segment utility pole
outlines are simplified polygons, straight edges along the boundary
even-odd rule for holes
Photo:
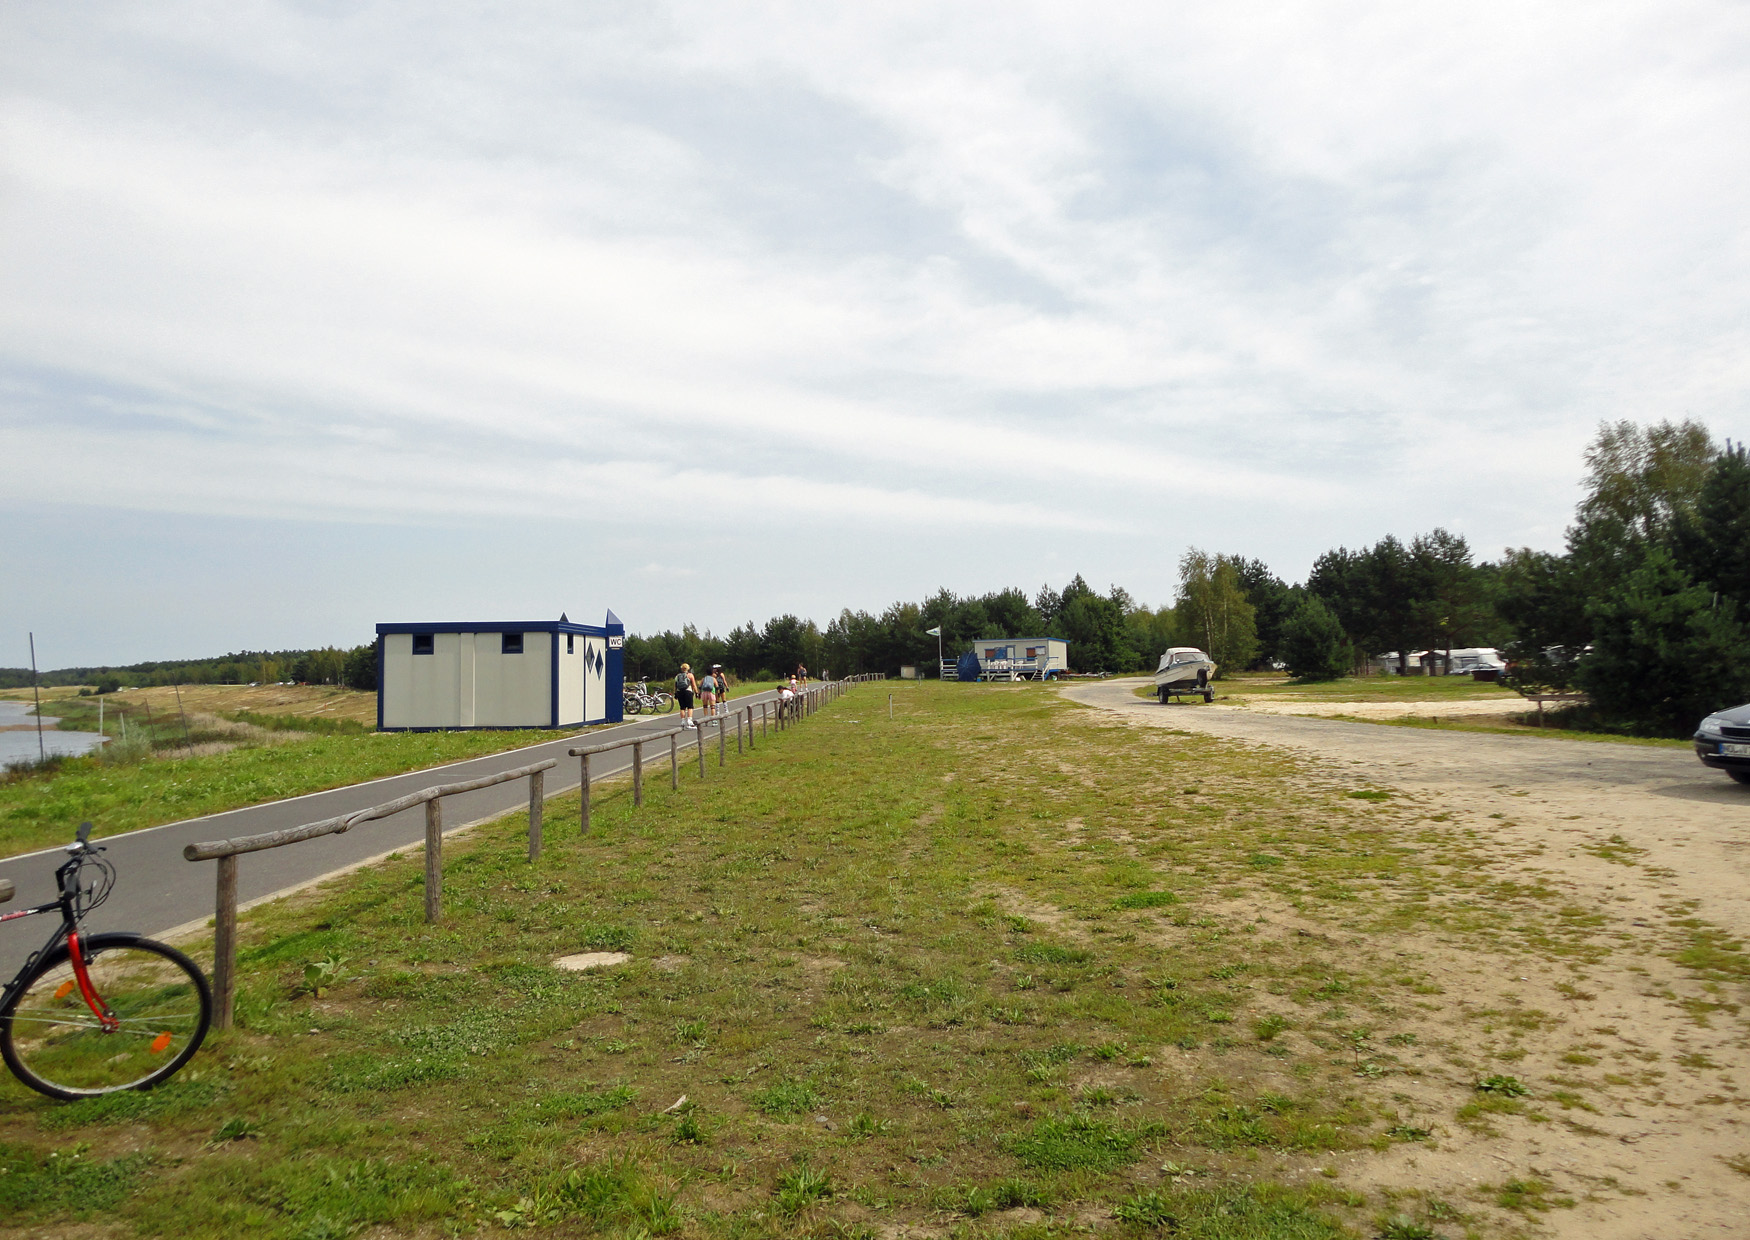
[[[38,688],[38,676],[34,648],[34,635],[33,631],[28,634],[29,638],[33,683],[32,684],[39,743],[39,761],[46,763],[46,750],[43,737],[43,722],[40,712],[40,694]]]

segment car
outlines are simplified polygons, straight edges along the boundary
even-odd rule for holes
[[[1750,703],[1709,715],[1700,724],[1693,738],[1698,758],[1707,766],[1725,771],[1731,778],[1742,784],[1750,784]]]

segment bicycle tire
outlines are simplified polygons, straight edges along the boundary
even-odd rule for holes
[[[122,1024],[115,1030],[105,1030],[81,995],[66,944],[47,957],[0,1012],[0,1055],[20,1082],[50,1097],[70,1101],[156,1086],[178,1072],[198,1050],[211,1026],[212,992],[199,966],[175,948],[131,933],[106,933],[84,938],[88,974],[97,993]]]
[[[654,713],[663,714],[669,713],[675,709],[676,701],[673,695],[663,692],[658,692],[654,697]]]
[[[623,698],[623,713],[633,715],[641,713],[641,703],[637,697],[628,695]]]

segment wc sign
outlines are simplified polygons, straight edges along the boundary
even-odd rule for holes
[[[622,649],[624,640],[623,636],[609,636],[607,640],[609,649]]]

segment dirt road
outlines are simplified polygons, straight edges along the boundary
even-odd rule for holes
[[[1115,713],[1139,728],[1204,733],[1254,747],[1261,763],[1291,754],[1366,787],[1394,790],[1428,811],[1428,819],[1482,847],[1504,879],[1548,890],[1551,915],[1594,922],[1607,954],[1582,970],[1571,960],[1477,950],[1476,944],[1434,935],[1410,945],[1445,986],[1449,1007],[1535,1012],[1544,1025],[1512,1069],[1561,1103],[1525,1119],[1502,1117],[1493,1133],[1449,1125],[1434,1149],[1405,1147],[1354,1156],[1344,1178],[1371,1185],[1442,1184],[1459,1187],[1500,1180],[1503,1166],[1530,1167],[1575,1204],[1536,1215],[1549,1234],[1593,1240],[1750,1236],[1750,1097],[1749,970],[1737,943],[1750,935],[1750,790],[1703,766],[1685,749],[1407,729],[1200,704],[1167,706],[1134,696],[1132,680],[1064,689],[1072,701]]]

